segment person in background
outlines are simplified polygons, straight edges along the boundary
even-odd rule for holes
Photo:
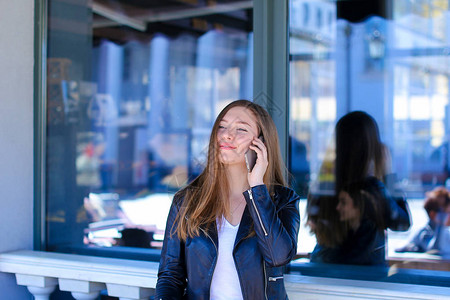
[[[428,223],[414,235],[412,239],[404,246],[394,251],[398,252],[428,252],[432,249],[436,235],[436,231],[440,222],[438,218],[442,218],[442,214],[447,206],[450,204],[450,196],[449,192],[445,187],[441,186],[442,187],[437,187],[431,191],[426,193],[426,199],[424,203],[424,208],[426,211],[429,218]]]
[[[436,235],[437,239],[434,244],[434,248],[437,249],[439,255],[441,255],[443,259],[450,260],[450,203],[447,203],[444,211],[438,218],[438,223],[439,229]]]
[[[380,139],[378,127],[374,119],[366,113],[361,111],[354,111],[342,117],[338,122],[335,129],[336,149],[334,176],[334,193],[330,195],[310,194],[308,198],[308,223],[317,239],[317,243],[311,255],[311,262],[341,264],[374,265],[385,265],[385,239],[385,231],[388,227],[393,230],[406,231],[410,225],[409,212],[404,198],[398,199],[404,203],[398,203],[390,196],[383,183],[386,173],[387,150]]]
[[[299,213],[299,196],[292,190],[286,187],[276,128],[267,111],[257,104],[244,100],[238,100],[233,102],[224,108],[217,118],[213,126],[209,144],[206,167],[196,179],[176,194],[168,216],[158,275],[155,299],[287,299],[283,278],[283,268],[296,254],[300,218]],[[257,158],[254,166],[246,166],[245,158],[246,151],[256,151]]]

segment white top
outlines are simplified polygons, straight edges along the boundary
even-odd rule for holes
[[[217,261],[213,275],[211,284],[210,295],[210,300],[239,300],[243,299],[241,288],[232,253],[239,225],[233,226],[223,217],[223,223],[221,227],[218,222],[218,254]]]

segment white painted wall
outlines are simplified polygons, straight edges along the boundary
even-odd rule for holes
[[[33,242],[33,88],[34,38],[34,0],[21,0],[19,1],[0,1],[0,253],[20,249],[31,249]],[[0,273],[0,289],[3,299],[32,299],[25,287],[17,286],[14,276]]]

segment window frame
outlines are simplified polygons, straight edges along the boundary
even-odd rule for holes
[[[271,116],[277,128],[280,141],[281,154],[286,166],[289,166],[289,66],[289,0],[260,0],[254,2],[254,21],[253,25],[254,43],[254,70],[253,98],[255,102],[265,107]]]
[[[48,26],[48,0],[34,0],[35,7],[34,48],[34,96],[33,106],[34,116],[34,130],[33,134],[34,140],[34,176],[33,183],[34,187],[33,216],[33,250],[45,250],[46,238],[46,196],[45,192],[46,188],[45,182],[46,162],[46,124],[47,115],[46,111],[47,103],[46,80],[47,66],[47,42],[48,38],[47,34]]]

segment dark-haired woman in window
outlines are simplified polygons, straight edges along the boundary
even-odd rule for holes
[[[284,178],[276,128],[268,113],[261,106],[245,100],[237,100],[225,107],[219,115],[212,129],[206,166],[202,173],[190,184],[176,194],[168,217],[158,276],[155,299],[286,299],[282,269],[296,254],[300,218],[298,208],[299,197],[294,191],[286,187]],[[255,151],[257,160],[254,166],[246,164],[247,151]]]
[[[341,118],[336,125],[335,132],[336,144],[334,195],[325,196],[313,193],[309,195],[308,210],[308,222],[317,239],[317,244],[311,255],[311,262],[368,265],[385,265],[385,231],[388,227],[393,230],[403,231],[408,229],[410,225],[409,214],[406,203],[403,198],[397,202],[389,194],[383,182],[386,174],[387,162],[387,150],[381,141],[377,124],[373,118],[365,112],[354,111]]]

